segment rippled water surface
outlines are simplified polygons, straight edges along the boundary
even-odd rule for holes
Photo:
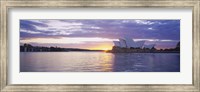
[[[20,52],[20,71],[23,72],[180,72],[180,54],[178,53],[116,53],[94,52]]]

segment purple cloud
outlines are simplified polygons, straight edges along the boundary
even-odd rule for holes
[[[24,39],[39,38],[52,38],[73,37],[85,37],[90,38],[95,37],[113,39],[117,39],[121,37],[125,37],[127,36],[136,39],[150,39],[171,40],[180,41],[180,20],[144,20],[124,19],[89,19],[87,20],[83,19],[75,20],[77,19],[71,20],[73,19],[59,20],[44,20],[40,19],[42,20],[20,20],[20,39],[26,40]],[[167,44],[173,44],[171,43],[167,42],[169,43]]]

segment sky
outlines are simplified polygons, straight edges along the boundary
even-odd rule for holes
[[[118,41],[119,38],[127,37],[131,38],[135,41],[145,41],[145,44],[156,44],[155,48],[159,49],[172,48],[176,47],[176,45],[180,40],[180,20],[148,20],[120,19],[66,19],[62,20],[58,19],[53,20],[47,19],[27,20],[23,19],[25,20],[20,20],[20,45],[23,45],[25,42],[34,46],[48,46],[46,47],[55,46],[65,48],[76,48],[96,50],[110,50],[114,45],[112,41]]]

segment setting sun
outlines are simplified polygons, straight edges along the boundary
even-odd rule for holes
[[[102,48],[102,50],[110,50],[107,48]]]
[[[111,50],[113,45],[107,44],[105,45],[103,45],[90,48],[92,50],[103,50],[108,51],[106,50]]]

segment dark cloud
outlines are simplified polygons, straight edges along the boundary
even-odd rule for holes
[[[36,29],[35,26],[45,27],[49,27],[45,24],[44,23],[40,23],[34,22],[30,20],[20,20],[20,29],[22,29],[34,31],[40,31]]]

